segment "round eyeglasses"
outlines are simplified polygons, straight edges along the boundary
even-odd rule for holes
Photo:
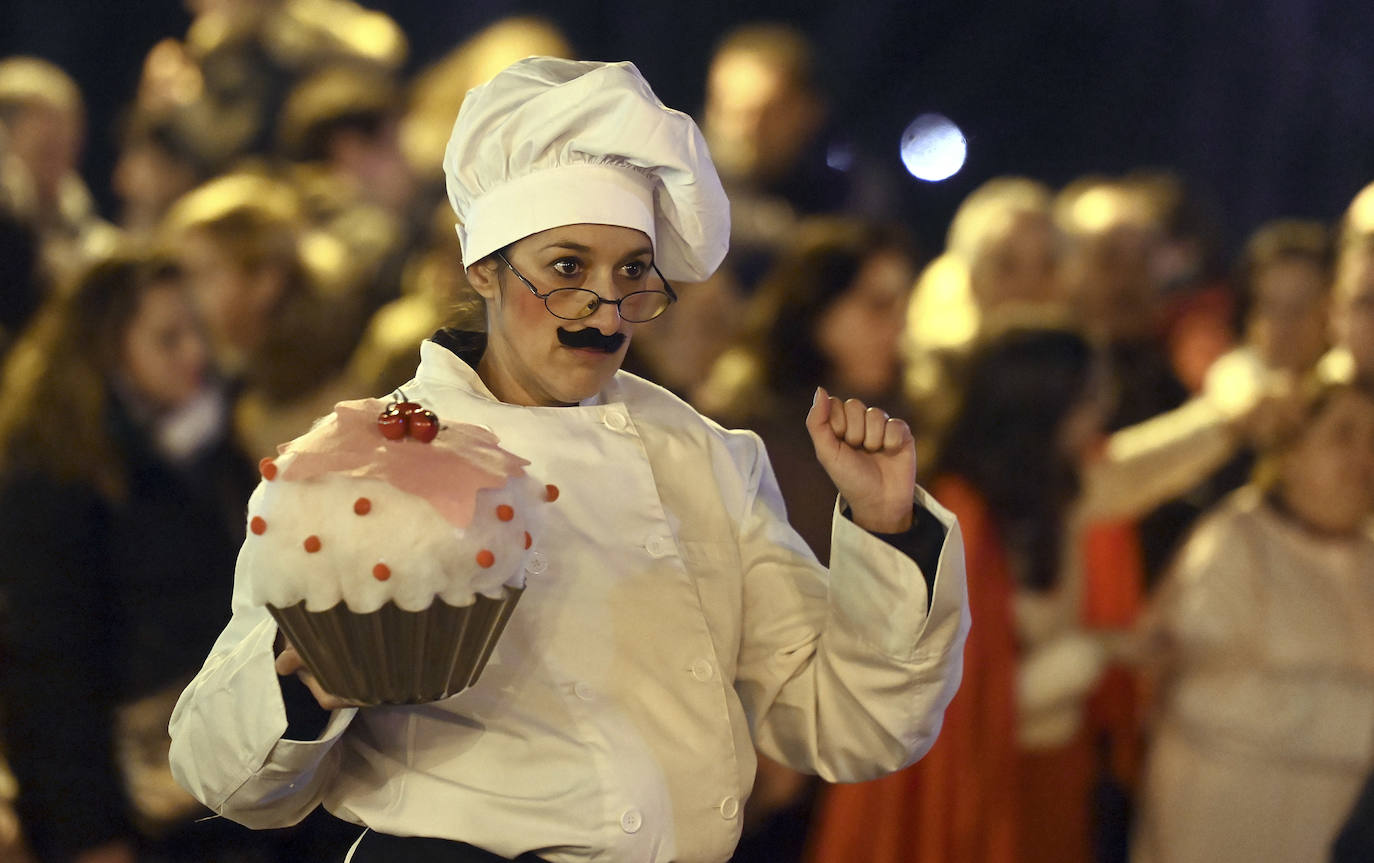
[[[579,320],[591,316],[603,304],[615,305],[621,320],[634,323],[647,322],[661,315],[677,298],[675,291],[654,264],[649,264],[663,284],[664,290],[645,290],[631,292],[616,300],[604,298],[592,290],[578,287],[560,288],[542,293],[518,270],[511,263],[502,251],[497,251],[496,255],[527,287],[534,296],[543,300],[548,311],[556,317],[566,320]]]

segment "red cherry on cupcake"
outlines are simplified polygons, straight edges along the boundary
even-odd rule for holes
[[[421,443],[428,443],[435,438],[439,430],[439,421],[435,413],[426,409],[420,409],[409,413],[406,417],[407,430],[410,436]]]
[[[378,417],[377,424],[383,436],[389,440],[398,441],[405,437],[407,430],[407,417],[399,413],[394,413],[389,410],[384,412]]]
[[[437,416],[417,403],[405,400],[404,394],[397,390],[395,401],[387,405],[377,419],[378,428],[387,440],[399,441],[408,436],[422,443],[429,443],[436,437],[439,430],[439,422]]]

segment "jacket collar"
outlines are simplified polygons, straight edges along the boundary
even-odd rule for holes
[[[467,331],[454,328],[439,329],[430,340],[443,347],[461,359],[475,371],[486,347],[486,333],[478,331]]]

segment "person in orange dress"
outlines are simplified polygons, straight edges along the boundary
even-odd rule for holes
[[[932,492],[959,517],[964,536],[969,595],[974,624],[966,644],[963,683],[947,712],[939,740],[921,762],[878,781],[828,787],[816,813],[809,849],[811,863],[845,860],[875,863],[1015,863],[1028,860],[1079,861],[1089,858],[1088,800],[1091,782],[1091,743],[1082,726],[1082,699],[1102,669],[1103,653],[1095,639],[1078,629],[1076,616],[1054,635],[1045,635],[1046,608],[1058,606],[1065,530],[1078,492],[1078,465],[1100,434],[1101,405],[1092,350],[1082,337],[1068,330],[1024,328],[991,339],[972,358],[963,404],[944,439]],[[1030,699],[1036,706],[1029,710],[1021,703],[1037,677],[1067,683],[1067,692]],[[1023,741],[1067,722],[1067,742],[1032,749]],[[1046,800],[1041,779],[1055,776],[1058,794]]]

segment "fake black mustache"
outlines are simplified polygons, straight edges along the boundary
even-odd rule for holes
[[[557,330],[558,339],[562,345],[572,348],[588,348],[598,350],[610,354],[618,352],[627,338],[623,332],[619,332],[608,335],[603,334],[594,327],[588,327],[577,331],[571,331],[561,328]]]

